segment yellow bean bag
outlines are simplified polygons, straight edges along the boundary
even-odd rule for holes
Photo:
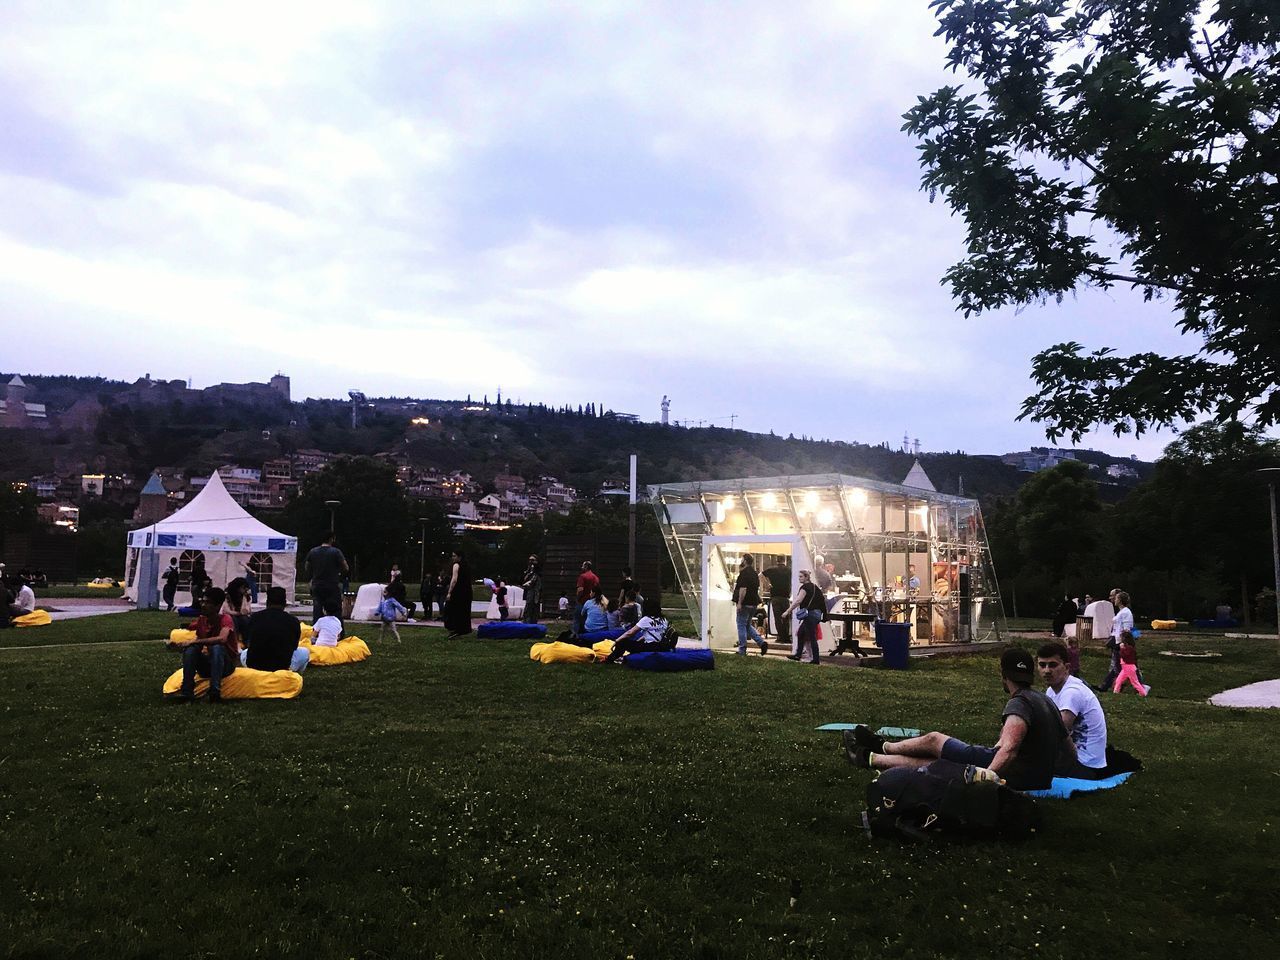
[[[311,653],[310,666],[318,666],[339,665],[360,662],[371,656],[371,651],[365,642],[357,637],[349,636],[342,639],[333,647],[314,645],[309,637],[300,641],[299,646],[308,648]]]
[[[314,635],[314,628],[310,623],[300,622],[301,634],[300,636],[302,641],[310,641]]]
[[[112,589],[119,589],[118,584],[110,583],[93,583],[91,582],[84,585],[88,588],[93,589],[109,590]]]
[[[169,635],[170,642],[187,642],[196,639],[196,631],[182,628],[174,628]]]
[[[1157,630],[1174,630],[1177,626],[1177,620],[1163,620],[1153,619],[1151,622],[1152,629]]]
[[[544,664],[557,663],[588,663],[604,659],[611,653],[613,645],[612,641],[605,640],[598,642],[590,648],[559,641],[533,644],[530,651],[530,659]]]
[[[33,627],[51,624],[51,616],[47,611],[38,609],[31,613],[22,615],[12,618],[12,624],[16,627]]]
[[[231,674],[223,679],[221,686],[221,694],[224,699],[292,699],[298,697],[302,689],[304,679],[301,675],[288,670],[260,671],[238,666]],[[162,692],[166,695],[177,694],[181,689],[182,673],[181,667],[165,681]],[[209,682],[205,678],[197,677],[195,688],[196,697],[204,696],[208,692]]]

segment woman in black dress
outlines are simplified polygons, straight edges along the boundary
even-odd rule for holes
[[[448,631],[449,639],[473,633],[471,616],[472,602],[470,578],[465,559],[459,551],[455,550],[451,555],[451,574],[445,597],[444,608],[444,625]]]

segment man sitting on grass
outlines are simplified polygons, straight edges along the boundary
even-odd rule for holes
[[[1003,779],[1009,787],[1019,790],[1050,788],[1060,750],[1068,750],[1074,757],[1074,748],[1057,709],[1044,695],[1031,689],[1035,663],[1029,653],[1017,647],[1010,647],[1003,652],[1000,663],[1002,684],[1009,698],[1002,712],[1001,734],[995,747],[971,745],[937,731],[896,742],[889,742],[861,724],[843,735],[846,757],[856,766],[881,770],[903,767],[922,767],[940,759],[965,765],[965,780]]]
[[[306,647],[300,647],[301,626],[298,618],[286,612],[287,594],[283,587],[273,586],[268,588],[266,595],[266,608],[251,615],[248,619],[246,639],[249,646],[240,653],[240,663],[251,669],[267,671],[288,670],[301,674],[309,664],[310,650]]]
[[[209,680],[209,703],[221,702],[221,686],[223,678],[231,674],[239,663],[238,651],[239,643],[231,616],[220,612],[225,599],[224,590],[215,587],[205,590],[202,599],[201,615],[189,628],[195,630],[196,638],[189,641],[170,641],[168,647],[182,651],[182,681],[180,689],[174,698],[176,702],[189,703],[195,700],[195,680],[197,674]]]
[[[1100,779],[1106,775],[1107,729],[1105,715],[1096,695],[1085,682],[1070,674],[1069,655],[1065,646],[1059,641],[1043,644],[1037,652],[1037,667],[1046,686],[1046,695],[1059,710],[1061,718],[1075,748],[1059,757],[1056,775],[1080,779]]]

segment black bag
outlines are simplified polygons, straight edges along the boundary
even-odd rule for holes
[[[676,650],[679,637],[678,633],[673,626],[668,625],[663,634],[662,640],[664,650]]]
[[[942,760],[917,768],[899,767],[884,772],[867,787],[867,808],[863,815],[863,824],[869,836],[925,841],[944,836],[958,838],[1013,839],[1028,836],[1038,825],[1038,811],[1031,797],[991,781],[965,783],[963,765]]]

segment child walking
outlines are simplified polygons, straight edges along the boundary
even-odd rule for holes
[[[390,595],[388,587],[383,591],[383,598],[377,609],[381,623],[380,627],[379,640],[384,639],[389,628],[397,643],[401,640],[396,622],[398,616],[403,614],[407,617],[408,609]]]
[[[1119,655],[1121,667],[1113,688],[1113,693],[1119,693],[1123,684],[1126,680],[1130,682],[1141,696],[1147,697],[1147,688],[1139,681],[1136,658],[1136,649],[1131,631],[1126,630],[1121,633]]]

